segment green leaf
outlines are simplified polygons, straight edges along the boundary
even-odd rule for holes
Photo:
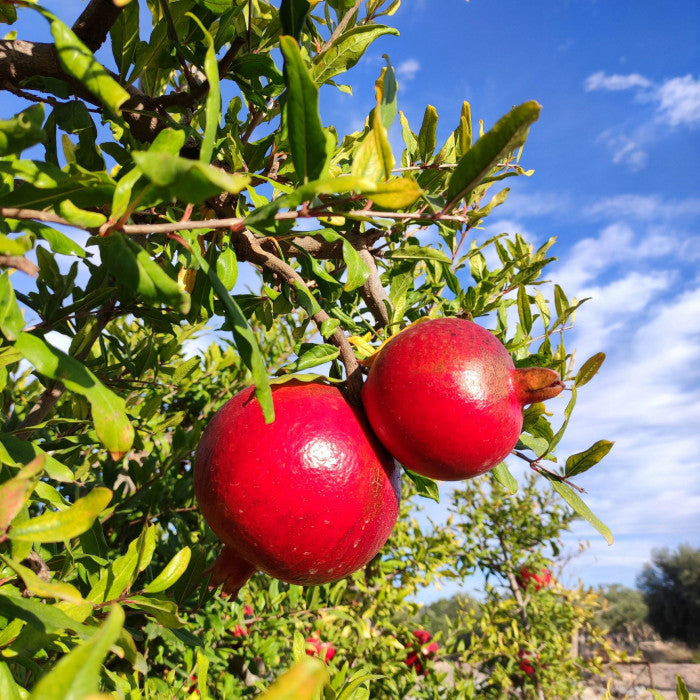
[[[322,322],[320,330],[322,336],[326,339],[330,338],[338,327],[340,326],[340,320],[333,318],[329,318]]]
[[[439,489],[437,484],[434,480],[416,473],[404,467],[404,472],[411,480],[415,484],[418,495],[431,499],[439,503]]]
[[[520,285],[518,289],[517,301],[519,318],[524,331],[527,335],[530,332],[533,322],[529,298],[528,297],[527,291],[524,285]]]
[[[8,594],[6,587],[0,595],[0,614],[8,619],[21,619],[43,634],[49,634],[66,629],[76,632],[82,638],[89,638],[93,629],[78,622],[73,618],[69,616],[54,604],[43,603],[34,598],[22,598],[18,591],[13,595]]]
[[[0,330],[7,340],[13,341],[17,339],[21,333],[24,326],[24,318],[16,299],[15,293],[10,278],[9,272],[5,271],[0,276]]]
[[[0,232],[0,255],[23,255],[28,251],[32,249],[34,244],[34,238],[33,234],[27,234],[12,238]]]
[[[310,6],[308,0],[282,0],[279,11],[279,14],[282,26],[282,34],[289,36],[300,42],[302,32]]]
[[[449,265],[451,265],[451,260],[444,252],[438,249],[430,247],[424,247],[412,245],[407,245],[393,251],[387,252],[385,257],[392,259],[421,260],[431,260]]]
[[[114,233],[100,242],[103,249],[102,257],[105,265],[115,277],[122,288],[136,293],[150,303],[156,305],[163,304],[179,311],[184,314],[188,312],[190,307],[190,295],[185,291],[181,290],[176,280],[170,277],[162,267],[154,261],[147,251],[130,238],[120,233]]]
[[[339,356],[339,350],[336,346],[327,344],[315,344],[300,354],[297,360],[284,367],[284,371],[288,373],[299,372],[331,361],[335,359]]]
[[[496,123],[493,128],[480,138],[476,142],[459,161],[449,180],[446,198],[448,206],[469,194],[498,163],[499,159],[523,144],[530,126],[539,116],[541,108],[537,102],[529,101],[515,108]]]
[[[406,209],[415,203],[422,196],[423,191],[415,180],[407,177],[397,177],[377,184],[375,191],[370,193],[370,197],[375,204],[380,207],[392,211]]]
[[[318,110],[318,90],[306,67],[297,44],[292,37],[280,36],[280,47],[284,56],[284,76],[287,89],[285,107],[285,117],[292,160],[296,174],[302,183],[318,179],[325,170],[328,157],[326,146],[326,140]]]
[[[87,531],[99,515],[109,503],[112,497],[112,490],[102,487],[95,487],[88,495],[76,501],[72,506],[62,511],[52,511],[22,522],[11,528],[8,534],[12,540],[38,543],[59,542],[75,537]]]
[[[230,291],[234,288],[238,275],[238,270],[236,254],[232,247],[228,247],[217,257],[216,266],[216,273],[226,290]]]
[[[43,225],[38,231],[38,235],[47,242],[54,253],[68,255],[76,255],[82,258],[86,257],[86,252],[83,248],[70,238],[61,232]]]
[[[274,421],[274,407],[264,359],[255,335],[250,327],[244,314],[234,299],[229,294],[215,272],[201,254],[195,235],[189,250],[197,264],[207,276],[217,297],[223,303],[225,315],[231,325],[234,341],[244,363],[251,371],[255,385],[255,394],[267,423]]]
[[[436,109],[432,105],[428,105],[425,110],[423,120],[419,132],[417,141],[419,158],[424,163],[429,163],[432,159],[437,143],[437,131],[438,115]]]
[[[391,172],[395,164],[395,160],[390,145],[387,131],[382,122],[381,111],[381,93],[379,87],[375,87],[377,104],[372,113],[372,127],[361,143],[354,157],[352,168],[352,175],[358,177],[365,178],[374,182],[379,182],[387,180],[391,177]]]
[[[99,439],[112,455],[114,459],[118,459],[131,448],[134,437],[134,429],[125,412],[125,401],[104,386],[95,375],[76,359],[51,346],[39,337],[22,332],[14,345],[30,363],[34,365],[38,372],[52,379],[62,382],[68,390],[85,396],[91,404],[95,428]]]
[[[513,494],[517,493],[518,489],[518,482],[509,470],[505,462],[501,462],[492,469],[490,473],[497,482],[510,493]]]
[[[28,500],[37,481],[38,476],[44,470],[45,457],[39,456],[20,470],[14,477],[0,484],[0,533],[6,531],[16,516]]]
[[[102,664],[111,647],[118,639],[124,623],[124,611],[119,605],[112,605],[109,616],[90,639],[74,648],[70,653],[62,657],[48,674],[42,677],[34,688],[31,696],[32,700],[77,700],[99,691]]]
[[[107,221],[107,217],[99,212],[94,212],[82,209],[74,205],[70,199],[63,199],[56,208],[59,214],[69,222],[83,228],[91,229],[98,228]]]
[[[586,360],[579,370],[574,381],[575,386],[579,387],[586,384],[596,375],[603,363],[606,357],[605,353],[601,352],[598,352]]]
[[[397,99],[398,85],[395,77],[395,73],[387,55],[384,53],[384,58],[387,62],[387,66],[383,68],[380,76],[376,82],[376,86],[379,91],[380,97],[380,103],[381,123],[388,132],[394,121],[397,113]]]
[[[184,547],[169,562],[155,579],[145,586],[144,591],[147,593],[158,593],[163,591],[172,586],[185,572],[189,563],[191,555],[191,551],[189,547]]]
[[[177,604],[172,600],[152,595],[147,597],[138,595],[128,597],[124,602],[125,605],[138,609],[150,615],[165,627],[172,629],[183,627],[184,623],[178,616],[178,611]]]
[[[17,19],[17,14],[16,9],[14,5],[8,4],[2,4],[0,7],[0,23],[13,24]],[[0,698],[5,696],[0,692]],[[0,684],[0,688],[2,687]]]
[[[217,133],[221,118],[221,100],[218,63],[213,39],[198,18],[192,13],[186,14],[197,23],[204,35],[207,48],[204,60],[204,70],[209,87],[205,104],[205,129],[203,138],[200,148],[200,162],[207,164],[211,162]]]
[[[243,190],[250,182],[250,175],[240,173],[230,174],[225,171],[203,163],[162,152],[154,152],[150,150],[146,152],[138,151],[132,154],[134,160],[147,178],[160,190],[164,199],[176,198],[186,202],[195,204],[219,194],[224,191],[236,194]]]
[[[46,581],[41,578],[32,570],[5,556],[0,553],[0,559],[21,578],[26,589],[31,593],[42,598],[54,598],[72,603],[79,604],[84,602],[80,593],[76,587],[69,583],[52,581]]]
[[[290,669],[280,676],[277,680],[266,692],[259,696],[259,700],[316,700],[322,690],[330,681],[328,670],[324,662],[315,657],[307,657],[296,663]]]
[[[20,688],[15,682],[9,668],[5,662],[0,662],[0,697],[6,700],[19,700],[23,697],[20,693]],[[0,14],[2,14],[3,10],[0,6]]]
[[[615,443],[607,440],[599,440],[586,450],[582,452],[569,456],[566,461],[565,474],[567,478],[578,475],[586,471],[599,462],[608,454],[614,444]]]
[[[125,81],[128,71],[134,60],[139,40],[139,21],[138,2],[130,2],[122,11],[110,30],[112,54],[119,73],[120,82]]]
[[[362,286],[369,276],[370,272],[369,269],[362,259],[357,250],[341,235],[330,229],[326,229],[319,232],[324,239],[329,242],[340,240],[342,241],[343,258],[347,268],[347,278],[343,288],[344,291],[351,291]]]
[[[549,475],[545,472],[544,475],[550,482],[552,486],[572,508],[577,514],[589,522],[605,539],[610,546],[613,542],[613,536],[609,528],[596,517],[585,503],[571,487],[563,482],[554,475]]]
[[[66,73],[79,81],[106,107],[117,116],[121,116],[121,107],[130,97],[128,93],[95,58],[92,52],[78,38],[73,31],[57,18],[50,16],[51,29],[58,55],[59,61]]]
[[[697,700],[696,696],[690,694],[684,681],[681,676],[677,674],[676,679],[677,680],[676,687],[676,691],[678,700],[691,700],[691,698],[695,698]]]
[[[58,482],[70,483],[74,481],[75,477],[71,469],[58,461],[43,450],[35,443],[22,440],[12,435],[0,433],[0,445],[4,449],[0,449],[0,460],[10,464],[16,463],[27,464],[40,457],[44,458],[44,469],[50,478]]]
[[[44,119],[44,109],[42,104],[35,104],[19,113],[8,120],[0,120],[0,157],[17,154],[34,145],[43,141],[45,137],[42,127]]]
[[[380,37],[386,35],[399,35],[399,30],[383,25],[371,24],[357,26],[340,34],[327,49],[315,56],[312,63],[311,76],[316,84],[320,85],[328,81],[338,74],[346,72],[357,63],[371,43]]]
[[[566,295],[562,289],[558,284],[554,284],[554,293],[555,307],[558,317],[562,317],[570,307],[570,304]]]
[[[178,364],[173,374],[172,379],[173,384],[178,384],[196,368],[198,368],[200,364],[200,359],[198,356],[194,356],[185,361],[181,364]]]

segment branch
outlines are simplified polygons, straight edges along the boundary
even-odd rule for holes
[[[232,242],[239,258],[258,265],[277,275],[294,287],[298,285],[306,287],[306,281],[296,270],[272,253],[268,252],[262,247],[261,242],[255,235],[245,230],[232,233]],[[359,405],[362,382],[361,369],[347,338],[341,329],[337,329],[329,339],[340,349],[340,358],[346,371],[349,398],[354,405]],[[331,318],[324,310],[320,309],[312,317],[319,330],[322,324]]]
[[[369,269],[370,275],[361,288],[361,294],[368,308],[374,317],[377,323],[377,327],[382,328],[389,324],[390,319],[386,302],[388,302],[388,297],[382,285],[379,273],[373,255],[365,246],[358,251],[361,258],[365,263]]]
[[[110,0],[91,0],[71,29],[78,37],[93,53],[99,49],[105,41],[112,27],[124,8],[118,7]]]
[[[358,12],[363,0],[356,0],[354,5],[344,16],[338,24],[326,43],[323,46],[318,55],[319,55],[329,48],[342,32],[349,22],[354,14]]]
[[[36,278],[39,272],[39,268],[34,263],[22,256],[0,255],[0,267],[5,268],[13,268],[21,271],[31,276]]]

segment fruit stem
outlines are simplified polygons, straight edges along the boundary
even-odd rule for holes
[[[513,382],[518,400],[523,406],[543,401],[556,396],[566,387],[557,372],[551,369],[538,367],[528,367],[514,369]]]

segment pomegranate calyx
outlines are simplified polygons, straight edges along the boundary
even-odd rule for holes
[[[538,367],[527,367],[514,369],[514,384],[518,400],[524,406],[529,404],[541,402],[559,395],[565,386],[557,372],[551,369]]]
[[[228,547],[225,547],[211,566],[204,573],[211,573],[209,588],[214,589],[222,585],[221,593],[222,597],[236,597],[243,586],[256,571],[256,568]]]

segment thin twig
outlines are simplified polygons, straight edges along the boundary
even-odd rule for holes
[[[39,270],[36,264],[35,264],[23,256],[0,255],[0,268],[11,268],[19,270],[35,278],[38,276]]]
[[[356,0],[354,5],[344,16],[338,24],[327,41],[323,46],[319,54],[319,55],[329,48],[342,32],[350,21],[353,15],[358,12],[363,0]]]

